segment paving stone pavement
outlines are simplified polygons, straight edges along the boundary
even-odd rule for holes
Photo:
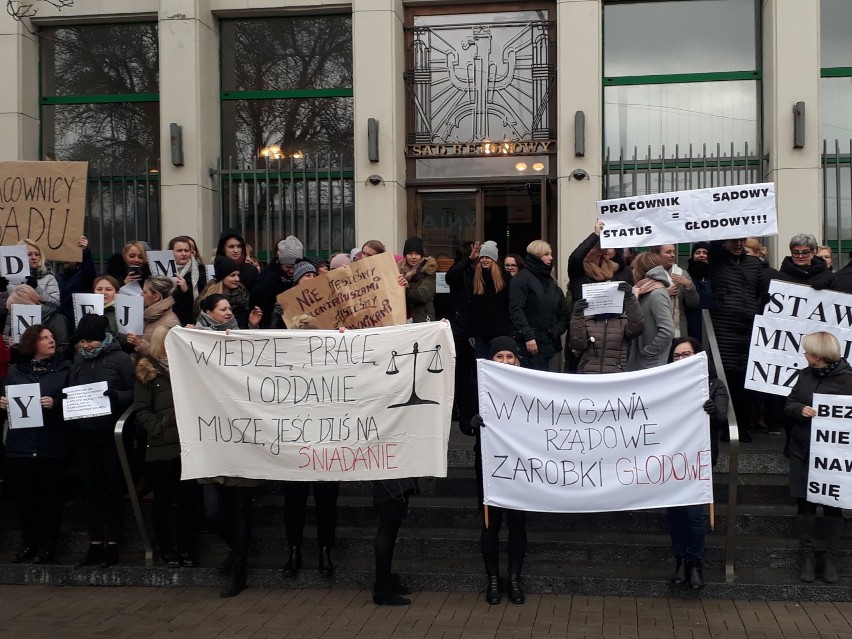
[[[12,639],[56,638],[77,639],[102,637],[112,639],[306,638],[339,639],[395,638],[404,639],[566,638],[707,639],[849,639],[852,635],[852,603],[826,603],[536,595],[529,596],[525,605],[486,605],[480,593],[423,592],[412,595],[412,606],[396,608],[374,606],[369,592],[349,590],[294,590],[250,588],[236,598],[222,600],[214,588],[173,588],[0,586],[0,637]]]

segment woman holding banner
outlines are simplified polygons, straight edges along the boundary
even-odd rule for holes
[[[817,414],[813,404],[814,393],[833,395],[852,395],[852,369],[841,355],[840,344],[835,336],[827,332],[817,332],[803,337],[802,344],[808,366],[800,371],[797,383],[785,402],[784,414],[793,426],[789,447],[789,479],[791,496],[798,500],[797,524],[801,570],[799,579],[807,584],[815,581],[817,575],[816,548],[816,514],[817,504],[807,500],[807,489],[811,435],[811,420]],[[839,580],[834,560],[836,556],[844,522],[841,508],[823,504],[822,530],[823,534],[823,554],[819,574],[825,583],[835,583]]]

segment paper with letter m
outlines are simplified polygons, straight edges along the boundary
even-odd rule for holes
[[[818,415],[812,419],[807,494],[807,501],[842,508],[852,508],[852,396],[814,394],[812,404]]]
[[[177,328],[170,331],[166,342],[181,449],[182,475],[184,479],[220,476],[299,481],[354,481],[426,476],[446,476],[448,442],[454,386],[455,349],[449,322],[435,322],[357,330],[278,330],[217,332]]]
[[[702,353],[672,364],[644,371],[599,375],[571,375],[546,373],[478,359],[479,409],[485,425],[481,430],[484,494],[484,503],[519,510],[574,513],[630,510],[707,503],[712,502],[712,482],[709,419],[702,407],[709,394],[706,356]]]

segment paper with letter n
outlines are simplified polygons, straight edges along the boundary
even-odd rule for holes
[[[42,307],[38,304],[11,304],[11,325],[12,343],[18,344],[22,335],[28,327],[42,323]]]
[[[546,373],[478,359],[479,409],[485,424],[481,431],[484,493],[484,503],[512,509],[548,512],[603,512],[708,503],[712,502],[712,482],[709,419],[702,406],[709,396],[706,357],[703,353],[671,364],[643,371],[602,375],[571,375]]]
[[[40,403],[41,395],[40,383],[25,384],[12,385],[6,386],[6,393],[8,404],[9,427],[13,429],[44,427],[42,407]]]
[[[65,420],[72,420],[107,415],[111,413],[110,398],[103,395],[108,389],[108,383],[104,381],[64,388],[62,392],[67,396],[63,400],[63,415]]]
[[[348,331],[278,330],[217,332],[178,328],[170,330],[166,342],[181,449],[182,477],[186,479],[219,476],[298,481],[387,479],[422,476],[446,476],[447,451],[454,387],[455,349],[448,322],[435,322]]]
[[[588,316],[600,314],[619,314],[623,311],[624,297],[624,293],[618,289],[619,282],[599,282],[582,285],[582,295],[589,305],[584,312],[584,316]]]
[[[601,248],[615,248],[625,246],[642,246],[771,235],[777,234],[777,218],[774,183],[762,183],[717,187],[604,200],[597,202],[598,216],[605,224],[600,237]]]
[[[807,494],[807,501],[842,508],[852,508],[852,396],[845,396],[814,394],[812,404],[818,415],[812,419]]]

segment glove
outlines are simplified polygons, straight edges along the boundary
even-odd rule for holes
[[[823,280],[821,281],[817,280],[808,284],[815,290],[823,290],[832,283],[828,280]]]
[[[585,310],[588,309],[589,305],[588,301],[584,299],[578,299],[574,304],[573,312],[578,315],[582,315]]]
[[[708,399],[703,406],[704,411],[710,416],[712,417],[717,413],[717,408],[714,399]]]
[[[470,423],[471,427],[475,430],[485,427],[483,419],[480,414],[476,414],[470,418]]]
[[[623,292],[627,296],[632,294],[633,287],[629,283],[625,281],[620,281],[617,287],[618,290]]]
[[[8,279],[4,277],[0,276],[0,293],[4,293],[7,292],[9,283]]]
[[[28,276],[25,280],[25,284],[29,286],[34,289],[38,288],[38,283],[37,278],[31,275],[32,276]]]
[[[105,397],[109,397],[112,401],[117,400],[118,396],[118,392],[116,390],[112,389],[107,389],[109,390],[104,391],[103,396]]]

